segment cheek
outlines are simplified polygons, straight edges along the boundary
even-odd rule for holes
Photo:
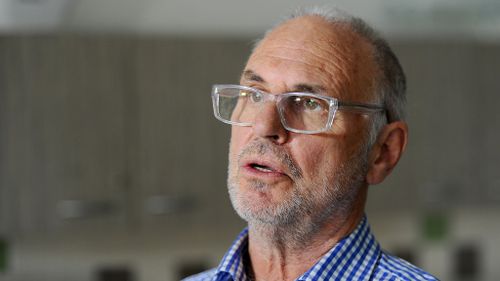
[[[241,150],[248,141],[248,137],[249,129],[250,128],[244,127],[233,126],[231,132],[231,137],[229,150],[230,158],[234,161]]]
[[[322,174],[322,170],[326,169],[330,169],[331,164],[329,163],[334,163],[339,160],[337,151],[336,144],[330,143],[328,145],[323,142],[309,142],[301,144],[297,147],[292,155],[294,155],[295,160],[302,170],[304,178],[311,180],[315,179]]]
[[[350,144],[348,139],[345,135],[332,137],[331,135],[329,136],[318,136],[318,140],[313,140],[309,139],[303,142],[297,143],[293,146],[293,150],[292,154],[294,157],[296,162],[302,170],[306,179],[310,180],[318,180],[318,177],[321,177],[328,173],[332,173],[343,163],[347,162],[354,150],[354,146]]]
[[[351,115],[349,116],[341,116],[344,118],[339,118],[334,125],[335,138],[336,140],[334,149],[331,149],[338,155],[337,157],[340,161],[344,161],[350,159],[354,155],[358,153],[360,147],[364,145],[366,136],[366,132],[368,129],[368,125],[367,121],[363,116],[359,115]]]

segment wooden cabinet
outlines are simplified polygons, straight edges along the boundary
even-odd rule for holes
[[[483,206],[500,202],[500,171],[498,142],[500,143],[499,125],[500,115],[498,110],[500,86],[497,75],[500,71],[500,53],[497,45],[451,42],[408,42],[396,45],[396,51],[400,57],[408,79],[407,107],[410,132],[407,150],[398,166],[388,180],[379,187],[372,188],[370,197],[372,209],[413,209],[418,210],[460,208],[460,206]],[[391,197],[391,204],[383,204]]]
[[[48,36],[5,36],[0,39],[0,235],[7,233],[14,235],[85,229],[105,230],[114,227],[124,231],[136,231],[197,225],[201,228],[234,219],[226,191],[227,152],[230,127],[213,119],[210,95],[211,85],[217,83],[236,83],[251,46],[246,41],[110,37],[98,36]],[[372,187],[369,202],[374,209],[427,208],[430,199],[445,207],[499,201],[499,143],[498,78],[500,58],[497,46],[467,44],[425,43],[408,42],[395,45],[408,77],[408,119],[410,126],[410,141],[407,152],[391,177],[380,188]],[[192,208],[177,208],[188,201]]]
[[[229,127],[217,123],[212,116],[210,93],[212,83],[236,82],[249,47],[239,42],[224,42],[201,40],[170,40],[154,39],[134,40],[123,38],[68,36],[4,37],[0,42],[0,80],[1,126],[0,231],[13,235],[84,229],[105,230],[115,226],[134,231],[145,225],[153,227],[169,224],[164,217],[148,213],[147,203],[161,195],[169,200],[190,200],[198,206],[197,221],[216,216],[220,206],[229,209],[225,184],[225,176]],[[180,216],[179,222],[185,222],[186,217]]]
[[[128,172],[128,126],[125,115],[129,113],[129,74],[124,56],[130,46],[98,39],[90,41],[80,38],[65,39],[48,37],[31,38],[13,38],[2,45],[2,76],[6,77],[2,87],[3,118],[2,129],[2,191],[7,193],[4,199],[9,201],[6,212],[18,217],[9,222],[9,228],[21,233],[44,232],[59,224],[70,207],[67,203],[78,202],[80,207],[108,204],[113,211],[113,216],[117,215],[114,211],[123,212],[123,202],[126,192],[126,179]],[[90,210],[81,210],[84,218]]]
[[[136,58],[136,87],[139,97],[139,125],[140,130],[138,144],[139,165],[137,171],[140,176],[141,186],[138,190],[141,204],[157,196],[164,196],[175,201],[181,197],[192,201],[192,208],[181,210],[173,216],[153,216],[141,206],[140,219],[146,229],[164,226],[202,225],[220,221],[221,215],[233,216],[227,194],[226,182],[227,154],[230,127],[220,123],[213,116],[211,101],[211,85],[217,83],[236,83],[249,47],[239,42],[224,42],[196,40],[170,43],[166,41],[145,40],[137,43]]]

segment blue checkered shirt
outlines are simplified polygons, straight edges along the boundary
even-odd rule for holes
[[[383,252],[370,230],[366,217],[365,216],[355,230],[351,234],[340,241],[311,268],[296,280],[298,281],[335,280],[347,280],[366,281],[370,280],[385,281],[406,281],[429,280],[439,280],[428,273],[403,260]],[[244,268],[243,257],[248,253],[248,230],[244,229],[240,234],[222,260],[218,267],[184,279],[184,281],[245,281],[250,280],[246,274]]]

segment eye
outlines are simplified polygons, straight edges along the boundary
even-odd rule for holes
[[[307,111],[320,111],[324,109],[323,107],[323,103],[319,100],[314,98],[308,97],[302,97],[298,96],[293,98],[293,99],[295,106],[299,106],[302,110]]]
[[[262,94],[261,94],[257,92],[248,92],[248,95],[252,101],[252,102],[257,103],[261,101],[262,99]]]
[[[317,100],[310,98],[306,98],[304,102],[304,107],[308,110],[314,111],[318,110],[322,110],[321,105]]]

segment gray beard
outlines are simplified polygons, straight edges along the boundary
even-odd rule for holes
[[[238,160],[243,156],[250,153],[256,155],[272,155],[287,167],[292,173],[291,177],[294,183],[290,196],[282,202],[256,210],[251,209],[253,203],[239,193],[239,184],[236,176],[238,172],[229,170],[228,179],[228,189],[232,204],[239,216],[248,222],[249,227],[267,233],[270,238],[282,240],[286,239],[287,244],[293,243],[298,247],[305,243],[329,221],[334,220],[342,222],[352,213],[356,200],[364,183],[367,170],[367,160],[366,149],[362,148],[345,163],[339,165],[336,171],[319,174],[314,182],[305,183],[300,169],[288,154],[271,143],[259,141],[251,144],[238,155]],[[266,183],[254,179],[251,183],[251,188],[260,189],[265,188]],[[228,167],[232,167],[231,162]]]

